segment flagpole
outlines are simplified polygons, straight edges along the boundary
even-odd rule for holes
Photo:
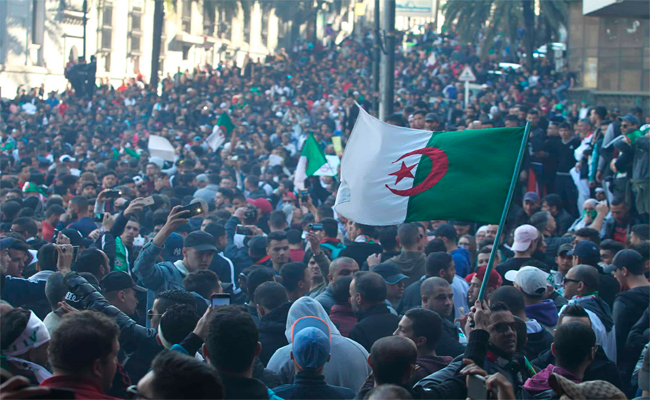
[[[524,135],[520,148],[517,160],[511,181],[510,186],[495,239],[488,262],[486,271],[481,286],[478,298],[479,301],[483,299],[484,293],[486,289],[490,274],[493,269],[494,260],[496,255],[509,211],[517,184],[519,180],[520,171],[523,158],[527,148],[527,145],[530,132],[530,124],[528,121],[525,126]]]

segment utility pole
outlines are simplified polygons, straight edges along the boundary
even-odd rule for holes
[[[373,92],[379,93],[380,67],[379,68],[380,63],[381,54],[380,47],[380,0],[374,0],[374,37],[373,60]],[[377,108],[378,110],[378,103]]]
[[[86,41],[87,35],[86,31],[87,25],[87,0],[83,0],[82,10],[83,14],[83,55],[84,61],[86,58]]]
[[[155,0],[153,32],[152,54],[150,86],[155,90],[157,90],[158,80],[158,74],[160,63],[160,56],[164,18],[164,0]]]
[[[396,41],[395,30],[395,16],[396,0],[384,0],[383,23],[383,29],[385,33],[385,51],[381,58],[381,85],[380,90],[381,94],[380,111],[380,119],[384,120],[393,114],[394,98],[394,84],[395,62],[395,45]]]

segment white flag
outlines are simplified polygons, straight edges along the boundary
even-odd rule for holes
[[[218,125],[215,125],[211,134],[206,140],[207,144],[212,150],[216,152],[219,147],[225,142],[225,135]]]

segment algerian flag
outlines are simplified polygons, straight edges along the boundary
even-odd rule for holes
[[[223,131],[219,126],[220,125],[215,125],[210,136],[206,140],[207,144],[213,151],[217,151],[217,150],[225,141],[225,135]]]
[[[235,125],[232,122],[227,112],[225,110],[219,117],[217,121],[216,126],[218,126],[224,134],[224,135],[228,135],[229,134],[235,129]],[[214,134],[214,129],[213,132]]]
[[[314,138],[312,133],[309,133],[302,149],[301,154],[296,170],[294,180],[294,186],[299,189],[304,189],[304,180],[309,176],[314,175],[323,165],[327,165],[327,161],[323,152],[319,145]]]
[[[44,202],[46,198],[46,194],[43,189],[42,189],[35,184],[30,182],[25,182],[25,183],[22,188],[22,191],[28,196],[32,195],[35,196],[39,197],[39,199],[43,202]]]
[[[398,127],[384,123],[370,116],[359,106],[359,115],[344,153],[341,168],[341,180],[334,211],[358,223],[377,226],[398,224],[405,222],[437,220],[456,220],[498,223],[503,211],[525,129],[521,128],[501,128],[452,132],[432,132]]]

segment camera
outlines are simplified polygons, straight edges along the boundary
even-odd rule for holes
[[[323,230],[323,226],[321,223],[318,223],[314,224],[308,224],[308,230],[311,231],[321,231]]]
[[[245,220],[249,221],[252,220],[256,220],[257,218],[257,210],[255,207],[249,206],[245,212]]]
[[[309,191],[307,190],[301,190],[300,193],[300,201],[304,203],[307,203],[309,200]]]
[[[235,232],[236,234],[240,234],[246,236],[253,236],[253,231],[249,228],[246,227],[242,225],[237,225]]]

